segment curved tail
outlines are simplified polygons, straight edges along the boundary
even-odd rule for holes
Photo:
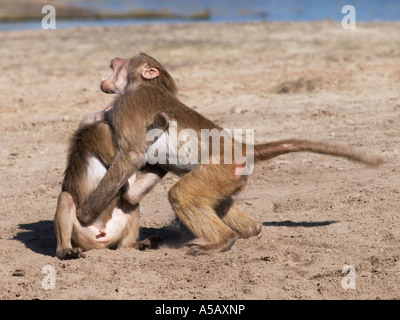
[[[346,158],[350,160],[358,162],[374,167],[378,166],[383,163],[382,158],[368,154],[364,151],[347,146],[316,141],[296,139],[290,139],[286,140],[282,140],[269,143],[254,145],[254,162],[267,160],[283,154],[294,152],[308,152],[331,155]]]

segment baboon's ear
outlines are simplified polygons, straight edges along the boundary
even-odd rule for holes
[[[142,77],[148,80],[154,79],[155,78],[159,76],[159,70],[155,68],[144,68],[141,74],[142,74]]]

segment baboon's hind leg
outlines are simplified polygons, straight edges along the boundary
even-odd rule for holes
[[[85,254],[82,253],[82,249],[78,247],[73,248],[72,243],[72,236],[74,220],[76,216],[76,208],[72,196],[67,192],[63,192],[59,195],[56,212],[54,220],[54,228],[57,240],[57,244],[56,255],[59,259],[75,259],[85,257]]]
[[[139,250],[154,249],[158,247],[162,241],[162,238],[158,236],[151,236],[141,241],[137,241],[139,236],[140,228],[140,216],[139,205],[132,205],[126,202],[121,206],[124,213],[130,216],[120,240],[118,248],[134,248]]]
[[[217,212],[223,222],[233,230],[238,233],[239,237],[246,239],[250,237],[258,235],[261,231],[261,222],[257,221],[252,218],[241,209],[237,205],[234,201],[232,197],[231,197],[217,207]]]
[[[188,251],[188,254],[197,255],[203,254],[213,251],[225,251],[229,250],[238,238],[238,234],[227,225],[218,215],[216,211],[218,204],[226,201],[229,197],[240,189],[245,182],[241,177],[234,176],[232,172],[232,166],[228,165],[204,165],[200,164],[191,172],[186,175],[173,186],[169,193],[169,200],[179,219],[197,236],[206,239],[211,244],[193,247]]]

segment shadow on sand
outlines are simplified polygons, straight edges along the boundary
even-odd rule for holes
[[[22,242],[26,247],[36,253],[48,256],[55,256],[57,242],[54,231],[53,220],[43,220],[41,221],[25,224],[19,224],[19,232],[11,239]],[[139,241],[153,235],[159,235],[163,240],[161,245],[178,248],[184,246],[186,242],[195,238],[190,231],[182,224],[178,221],[173,221],[169,224],[160,228],[142,227],[140,231]]]
[[[55,256],[56,244],[57,244],[56,239],[54,232],[52,220],[44,220],[40,221],[26,224],[19,224],[19,228],[20,230],[17,235],[14,236],[13,240],[17,240],[21,242],[29,249],[37,253],[44,255],[51,256]]]
[[[312,227],[316,227],[327,226],[336,223],[340,222],[339,221],[331,220],[323,221],[307,222],[309,221],[294,222],[290,220],[284,220],[286,221],[281,221],[263,222],[263,226],[270,226],[291,227],[303,227],[307,228]]]
[[[20,224],[19,227],[20,230],[13,240],[17,240],[21,242],[29,249],[39,254],[50,256],[55,256],[55,252],[57,243],[53,227],[53,220],[43,220],[37,222],[26,224]],[[162,245],[165,245],[169,247],[178,248],[188,246],[187,242],[194,239],[196,237],[178,220],[174,220],[170,224],[160,228],[142,227],[141,230],[139,240],[142,240],[150,236],[157,235],[163,239]],[[333,220],[310,222],[294,222],[290,220],[282,221],[263,222],[262,225],[268,227],[272,226],[285,227],[303,227],[307,228],[312,227],[322,227],[339,222]]]

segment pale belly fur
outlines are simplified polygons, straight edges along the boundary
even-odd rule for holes
[[[120,239],[126,225],[130,216],[122,211],[120,208],[115,208],[112,213],[111,219],[107,222],[105,226],[103,227],[95,221],[92,225],[85,227],[82,226],[77,219],[75,219],[74,226],[73,239],[81,245],[86,244],[84,250],[105,248],[113,245]],[[91,157],[88,162],[88,190],[94,190],[105,174],[107,170],[103,163],[94,157]]]

